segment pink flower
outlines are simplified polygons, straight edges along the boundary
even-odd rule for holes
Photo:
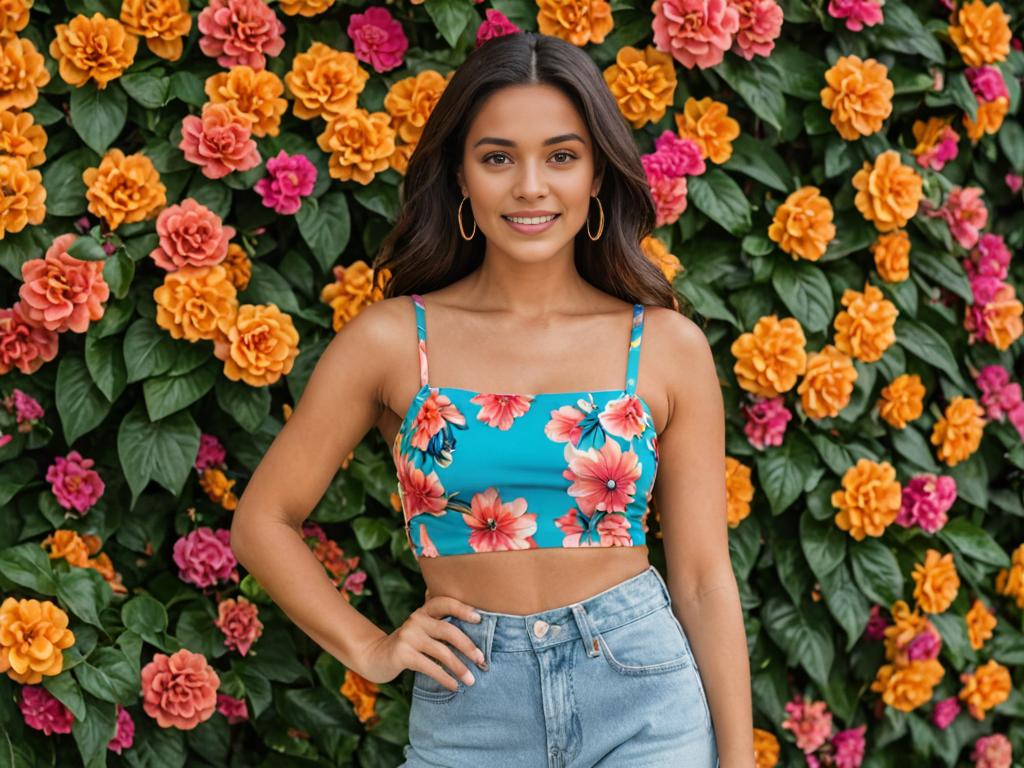
[[[739,12],[726,0],[654,0],[652,11],[655,16],[652,24],[655,47],[660,51],[669,53],[686,68],[706,68],[718,65],[733,42],[733,35],[739,30]]]
[[[870,610],[869,617],[865,630],[865,637],[871,640],[879,641],[884,639],[884,629],[889,625],[889,621],[878,604],[873,604]]]
[[[993,66],[967,67],[965,74],[972,91],[980,102],[991,102],[1001,97],[1010,98],[1000,69]]]
[[[358,595],[363,593],[367,576],[366,571],[353,571],[344,579],[343,586],[344,590]]]
[[[42,731],[47,736],[54,734],[67,734],[71,732],[74,718],[69,709],[41,685],[22,685],[20,692],[19,705],[25,724],[34,729]]]
[[[220,683],[219,677],[202,654],[183,648],[169,656],[159,652],[141,669],[141,685],[144,711],[163,728],[173,727],[183,730],[190,730],[213,715],[216,707],[216,691]]]
[[[127,709],[118,703],[117,708],[117,721],[115,735],[107,744],[108,749],[121,755],[123,749],[128,749],[133,745],[134,739],[135,727],[133,719]]]
[[[5,446],[13,440],[13,436],[9,434],[3,434],[0,431],[0,447]]]
[[[210,0],[209,4],[199,13],[198,24],[201,35],[199,42],[201,51],[207,56],[216,57],[219,65],[228,68],[239,65],[246,65],[256,70],[263,70],[265,66],[265,56],[276,56],[283,51],[285,26],[277,17],[272,9],[261,0]]]
[[[347,32],[353,43],[355,56],[359,60],[372,66],[376,72],[381,73],[394,69],[402,65],[404,56],[409,46],[407,38],[401,26],[392,16],[389,10],[383,7],[369,7],[364,14],[356,13],[350,15]]]
[[[652,177],[648,176],[648,180],[656,210],[656,226],[658,227],[676,222],[685,211],[687,207],[687,194],[688,190],[687,177],[674,177],[666,176]]]
[[[1020,403],[1011,410],[1008,416],[1009,420],[1018,432],[1023,442],[1024,440],[1024,403]]]
[[[100,498],[104,493],[105,485],[98,473],[92,469],[95,463],[93,459],[84,459],[77,450],[73,450],[65,457],[57,456],[52,464],[48,467],[45,479],[51,484],[51,489],[59,504],[66,509],[74,509],[80,516],[88,511]]]
[[[826,701],[806,701],[798,693],[791,702],[786,703],[784,709],[789,716],[782,724],[782,728],[790,730],[794,733],[797,747],[807,753],[812,753],[824,744],[831,732],[832,724],[832,715],[827,709]]]
[[[471,404],[480,406],[476,419],[493,428],[503,431],[509,430],[513,425],[516,419],[521,417],[529,411],[533,397],[528,395],[479,393],[470,399]]]
[[[902,489],[902,504],[896,519],[897,523],[904,527],[910,527],[916,524],[928,533],[934,533],[942,528],[947,521],[947,513],[957,497],[957,488],[955,479],[950,476],[939,476],[928,472],[914,476]]]
[[[502,13],[495,9],[485,9],[485,19],[478,28],[475,45],[478,47],[484,42],[493,38],[515,33],[523,31],[513,23]]]
[[[205,433],[201,433],[200,444],[196,460],[194,466],[197,471],[201,472],[208,468],[225,465],[226,451],[216,436]]]
[[[1024,185],[1024,176],[1010,172],[1005,175],[1004,180],[1008,188],[1014,193],[1018,192]]]
[[[959,134],[949,125],[945,125],[940,132],[939,139],[933,147],[922,152],[916,156],[916,161],[921,167],[930,168],[934,170],[941,171],[946,163],[955,159],[958,154],[958,148]]]
[[[216,698],[217,704],[217,711],[226,717],[229,724],[233,724],[247,721],[249,718],[246,702],[244,698],[236,698],[226,694],[218,693]]]
[[[1010,283],[1002,282],[996,278],[979,275],[970,280],[974,303],[966,308],[967,312],[964,321],[964,327],[969,333],[968,338],[969,344],[981,340],[994,344],[997,339],[993,331],[996,321],[992,321],[1002,305],[1017,304],[1014,286]]]
[[[590,448],[584,451],[578,451],[567,445],[565,451],[568,467],[563,473],[563,477],[572,483],[567,491],[568,495],[576,500],[580,510],[589,515],[595,510],[610,512],[624,512],[633,500],[636,490],[636,482],[642,474],[642,467],[635,452],[631,449],[623,451],[616,439],[607,439],[600,449]]]
[[[327,541],[327,536],[320,525],[314,521],[307,520],[303,523],[302,532],[304,538],[313,538],[322,543]]]
[[[908,659],[913,660],[929,660],[938,658],[941,648],[941,638],[934,629],[927,629],[918,633],[906,646],[906,651]]]
[[[397,477],[403,502],[403,510],[406,521],[420,514],[440,515],[445,513],[447,505],[447,495],[435,471],[426,474],[403,454],[399,454],[396,461]]]
[[[179,569],[179,578],[202,588],[213,586],[216,582],[230,580],[237,583],[239,576],[236,568],[237,562],[230,546],[230,529],[219,529],[215,531],[208,527],[201,527],[179,538],[173,546],[173,558]]]
[[[671,130],[665,130],[654,142],[655,152],[642,155],[641,161],[649,177],[699,175],[705,173],[706,165],[697,144],[690,139],[681,137]]]
[[[73,233],[66,233],[55,238],[42,258],[30,259],[21,264],[22,283],[19,289],[20,309],[27,322],[50,331],[63,332],[69,330],[78,333],[86,332],[91,321],[102,319],[104,312],[104,302],[109,298],[110,290],[103,276],[105,262],[80,260],[68,254],[67,250],[79,237]]]
[[[471,501],[471,513],[462,513],[462,518],[470,529],[469,544],[475,552],[487,552],[530,549],[538,547],[532,536],[537,532],[536,514],[527,511],[527,503],[525,498],[520,497],[507,502],[503,501],[494,487],[489,487],[484,491],[473,495]]]
[[[994,233],[987,233],[981,236],[975,249],[971,251],[968,259],[964,261],[964,268],[970,278],[978,274],[995,277],[1001,280],[1005,280],[1007,276],[1011,259],[1011,254],[1002,236]]]
[[[11,309],[0,308],[0,375],[5,374],[16,368],[26,375],[34,373],[46,362],[54,359],[57,353],[59,340],[58,333],[30,324],[22,313],[22,302],[18,301]]]
[[[599,422],[606,433],[628,440],[641,436],[650,425],[650,421],[639,398],[634,395],[626,394],[607,403],[598,416]]]
[[[786,407],[784,397],[780,395],[770,398],[753,398],[754,402],[750,405],[741,404],[741,409],[746,417],[744,432],[750,444],[759,450],[763,450],[768,446],[778,446],[782,444],[788,422],[792,419],[793,413]]]
[[[834,764],[836,768],[860,768],[863,760],[865,749],[865,735],[866,725],[862,725],[837,732],[832,738],[832,744],[835,749]]]
[[[236,228],[222,224],[221,219],[204,205],[191,198],[187,198],[180,204],[172,205],[162,210],[157,219],[156,230],[159,237],[159,245],[149,255],[158,266],[168,271],[174,271],[184,266],[199,267],[212,266],[223,261],[227,254],[229,240],[236,235]]]
[[[865,26],[874,26],[883,22],[882,3],[875,0],[830,0],[828,6],[828,12],[834,19],[845,19],[846,28],[851,31],[860,31]]]
[[[597,511],[588,516],[574,508],[570,508],[565,514],[555,520],[555,526],[565,534],[562,547],[614,546],[627,546],[631,543],[630,524],[628,519],[622,514]]]
[[[219,628],[225,637],[225,645],[232,650],[237,650],[243,657],[247,654],[250,647],[262,635],[263,625],[258,616],[258,607],[243,596],[236,599],[230,598],[222,600],[218,605],[218,617],[214,622],[215,626]]]
[[[205,177],[212,179],[219,179],[234,171],[245,171],[258,166],[261,160],[256,142],[251,137],[251,122],[240,118],[225,104],[208,102],[203,106],[201,118],[190,114],[183,119],[181,141],[178,146],[183,152],[186,160],[199,166]]]
[[[937,209],[926,211],[929,217],[940,217],[945,220],[952,236],[963,248],[971,248],[978,242],[980,230],[988,221],[988,212],[982,199],[983,191],[980,187],[967,187],[953,186],[944,204]]]
[[[267,176],[258,180],[254,186],[254,190],[261,195],[263,205],[285,215],[294,214],[301,207],[301,198],[308,196],[313,190],[317,177],[317,169],[305,155],[297,154],[289,156],[284,150],[280,150],[276,157],[268,159],[266,163]]]
[[[935,726],[944,730],[951,725],[961,710],[961,705],[957,696],[954,695],[936,702],[933,707],[930,719]]]
[[[16,421],[20,424],[37,421],[43,418],[45,414],[43,409],[37,400],[16,387],[12,392],[14,405],[16,412]]]
[[[975,768],[1011,768],[1012,760],[1012,746],[1009,740],[1004,734],[997,733],[980,737],[976,740],[970,757],[975,763]]]
[[[730,0],[731,5],[739,12],[739,26],[731,49],[746,60],[752,60],[755,55],[768,56],[773,49],[775,39],[779,36],[783,20],[783,11],[775,0]]]
[[[1019,383],[1010,383],[1010,371],[997,364],[992,364],[983,367],[976,376],[975,381],[982,392],[980,403],[986,410],[986,418],[993,421],[1002,419],[1021,404],[1022,398],[1022,389]]]

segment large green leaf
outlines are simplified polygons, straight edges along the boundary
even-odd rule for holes
[[[147,417],[143,403],[138,401],[120,423],[117,438],[118,454],[124,474],[132,493],[132,509],[150,480],[154,480],[174,495],[179,494],[194,464],[199,449],[200,431],[190,415],[183,410],[163,419],[153,422]]]
[[[90,567],[74,567],[69,571],[58,576],[57,587],[57,597],[75,616],[101,629],[105,628],[100,620],[99,614],[111,601],[113,594],[110,586],[98,571]]]
[[[28,542],[0,551],[0,572],[6,580],[39,593],[52,596],[57,594],[57,586],[48,556],[37,542]]]
[[[65,355],[60,358],[57,375],[56,398],[57,409],[63,429],[66,443],[70,446],[81,436],[90,432],[101,424],[111,410],[111,403],[94,383],[85,363],[81,358],[70,355]]]
[[[72,126],[88,147],[100,154],[104,153],[111,145],[125,126],[127,114],[127,97],[117,81],[108,83],[102,90],[91,83],[72,89],[70,101],[70,114]]]
[[[781,446],[767,448],[759,454],[756,461],[758,477],[762,488],[767,496],[774,515],[781,514],[799,497],[817,463],[815,451],[799,433],[794,432],[788,435]]]
[[[859,542],[851,542],[849,546],[849,559],[855,581],[862,592],[873,601],[887,607],[897,600],[903,599],[904,579],[902,571],[894,554],[884,542],[873,538],[867,538]]]
[[[938,536],[944,540],[950,548],[962,555],[993,566],[1008,568],[1010,564],[1010,557],[988,532],[973,523],[965,517],[954,517],[938,532]]]
[[[701,176],[688,177],[688,198],[698,209],[733,235],[740,236],[747,233],[751,227],[751,211],[749,201],[735,181],[720,169],[714,168],[707,171]]]
[[[904,317],[898,317],[895,323],[895,333],[897,342],[913,355],[930,365],[937,367],[965,392],[971,391],[960,372],[958,365],[948,344],[941,334],[932,328],[917,321]]]
[[[801,665],[815,682],[824,687],[827,683],[835,652],[833,642],[826,625],[818,621],[805,618],[797,608],[783,599],[774,596],[767,599],[762,610],[762,619],[769,636],[787,655],[787,663],[791,666]]]
[[[732,143],[732,154],[722,166],[724,170],[740,172],[779,192],[788,193],[793,188],[792,174],[789,168],[775,150],[766,142],[741,133]]]
[[[832,321],[835,310],[834,300],[830,285],[820,268],[803,260],[794,260],[787,254],[779,257],[772,272],[772,284],[777,293],[791,313],[808,333],[818,333],[827,329]]]
[[[350,216],[345,194],[340,191],[326,194],[318,199],[309,198],[303,201],[295,216],[302,237],[315,257],[322,271],[328,272],[349,243],[351,225]]]

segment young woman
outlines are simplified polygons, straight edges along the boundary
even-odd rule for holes
[[[235,513],[231,541],[238,558],[299,626],[348,667],[375,683],[392,681],[406,668],[415,672],[406,766],[619,766],[631,768],[753,768],[749,664],[738,591],[729,559],[725,506],[723,406],[710,348],[701,330],[677,310],[671,286],[639,246],[654,224],[654,208],[632,133],[593,61],[579,48],[551,36],[519,33],[486,41],[458,68],[430,115],[404,178],[402,211],[373,265],[391,272],[384,299],[369,306],[339,332],[320,359],[299,403],[252,477]],[[340,597],[300,538],[301,524],[321,497],[341,461],[374,425],[392,447],[408,539],[428,587],[426,600],[392,633],[378,628]],[[649,563],[646,537],[652,500],[659,510],[669,579]]]

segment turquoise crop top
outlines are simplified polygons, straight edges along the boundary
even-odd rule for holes
[[[658,464],[658,439],[649,405],[635,393],[645,306],[635,303],[629,342],[625,389],[527,394],[482,393],[458,388],[431,386],[428,382],[425,313],[422,297],[413,293],[418,339],[421,387],[404,416],[392,446],[407,537],[415,558],[548,547],[633,546],[645,544],[646,521]]]

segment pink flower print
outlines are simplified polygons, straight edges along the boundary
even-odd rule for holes
[[[442,394],[436,389],[432,389],[430,393],[417,412],[413,422],[413,429],[409,444],[423,451],[427,450],[431,439],[440,432],[448,424],[453,424],[464,428],[466,424],[465,417],[452,402],[448,396]]]
[[[436,547],[430,538],[428,533],[427,526],[421,521],[419,528],[419,537],[422,557],[438,557],[439,553]]]
[[[472,530],[469,539],[470,546],[476,552],[484,552],[531,549],[538,547],[532,536],[537,531],[536,514],[528,512],[526,499],[521,497],[503,503],[495,487],[490,487],[483,492],[474,494],[471,501],[471,512],[462,514],[463,519]]]
[[[591,448],[585,451],[578,451],[567,445],[565,451],[568,468],[562,475],[572,483],[566,493],[575,498],[580,509],[588,515],[596,510],[611,512],[625,512],[636,492],[636,480],[642,475],[642,467],[635,452],[631,450],[623,451],[616,440],[610,439],[599,449]]]
[[[601,426],[610,434],[629,440],[642,435],[649,425],[649,420],[640,399],[634,395],[626,394],[608,403],[600,414],[599,419]]]
[[[570,405],[564,405],[550,413],[550,418],[544,428],[545,435],[554,442],[567,442],[574,446],[578,446],[582,431],[580,425],[587,415]]]
[[[427,475],[404,456],[400,456],[397,468],[400,497],[406,521],[419,514],[439,515],[444,513],[447,503],[445,491],[436,473],[432,471]]]
[[[495,427],[503,431],[509,430],[513,424],[515,419],[527,413],[534,398],[530,395],[485,394],[481,393],[471,398],[470,402],[481,406],[476,418],[491,427]]]
[[[631,526],[629,521],[623,514],[596,512],[589,516],[584,514],[575,508],[571,508],[567,513],[554,521],[557,528],[565,534],[562,547],[611,546],[631,546],[633,542],[628,530]]]

